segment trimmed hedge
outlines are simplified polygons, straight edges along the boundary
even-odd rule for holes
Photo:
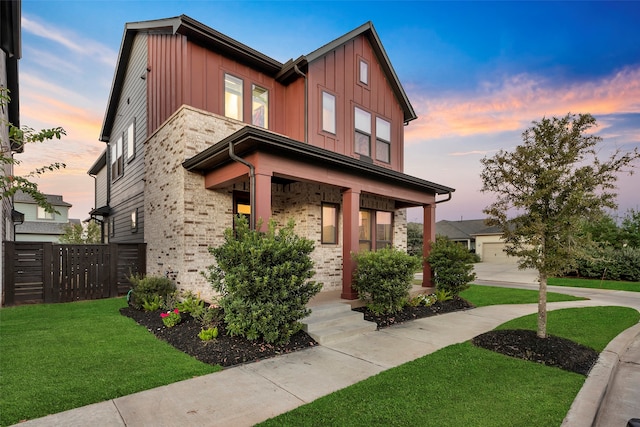
[[[353,280],[353,288],[359,293],[360,299],[366,301],[370,310],[379,314],[394,313],[400,311],[408,300],[414,273],[420,264],[420,260],[402,251],[392,248],[385,248],[374,252],[370,251],[352,254],[357,265]]]

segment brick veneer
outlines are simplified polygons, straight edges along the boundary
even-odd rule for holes
[[[145,193],[145,241],[147,245],[147,270],[149,275],[171,274],[180,290],[190,290],[209,300],[216,295],[201,273],[215,261],[208,251],[208,247],[222,244],[224,230],[232,226],[233,190],[248,191],[248,180],[221,190],[209,190],[204,188],[204,176],[186,171],[182,166],[182,162],[242,128],[247,124],[183,105],[145,143],[145,166],[146,170]],[[340,188],[321,184],[297,182],[288,184],[272,184],[272,217],[280,227],[290,219],[294,219],[296,233],[315,241],[315,248],[312,256],[316,273],[314,280],[323,284],[323,291],[342,290],[342,245],[324,245],[320,243],[322,202],[341,204]],[[406,250],[406,210],[395,210],[394,219],[394,246]],[[364,194],[361,198],[361,208],[393,211],[394,201]],[[342,230],[342,214],[339,218],[339,230]]]

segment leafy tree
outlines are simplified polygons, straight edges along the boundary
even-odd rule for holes
[[[68,223],[63,227],[64,233],[59,239],[62,244],[97,244],[101,243],[101,230],[99,225],[95,222],[91,221],[84,227],[79,223]]]
[[[407,224],[407,253],[413,256],[422,256],[423,232],[423,224],[411,222]]]
[[[475,274],[473,271],[473,264],[475,260],[475,255],[462,245],[451,240],[445,236],[437,236],[436,241],[431,243],[432,245],[430,253],[427,259],[435,274],[434,279],[437,289],[449,292],[452,296],[456,296],[461,292],[469,288],[469,283],[475,279]]]
[[[582,221],[599,221],[605,208],[616,209],[615,183],[619,172],[632,171],[633,162],[640,157],[637,148],[630,152],[615,151],[607,160],[598,159],[598,144],[602,139],[591,132],[597,121],[589,114],[569,114],[560,118],[544,118],[522,133],[523,143],[510,152],[500,150],[494,157],[482,159],[483,169],[481,176],[483,184],[482,191],[495,193],[496,201],[483,210],[488,216],[490,225],[500,225],[508,254],[519,257],[519,268],[536,268],[539,279],[539,294],[537,335],[542,338],[547,337],[546,297],[547,277],[561,275],[575,268],[578,256],[591,248],[590,236],[579,233]]]
[[[625,217],[622,222],[621,230],[623,245],[624,247],[626,245],[633,248],[640,248],[640,211],[630,209]]]
[[[31,196],[40,207],[44,208],[47,212],[52,213],[56,212],[54,207],[47,200],[45,195],[38,190],[38,185],[32,180],[48,171],[55,171],[66,167],[65,163],[55,162],[50,164],[36,169],[23,176],[18,176],[11,174],[7,174],[7,170],[6,166],[15,166],[20,164],[20,160],[14,158],[7,143],[7,147],[3,147],[0,151],[0,188],[2,192],[2,199],[9,198],[13,196],[16,192],[21,191]],[[19,128],[8,122],[3,120],[2,125],[7,125],[11,146],[22,146],[27,143],[44,142],[56,139],[61,139],[62,135],[66,135],[65,129],[59,127],[37,131],[28,127]],[[0,108],[4,109],[10,101],[10,97],[6,88],[0,88]]]
[[[216,258],[216,265],[208,267],[208,271],[205,275],[215,290],[221,294],[219,302],[224,311],[228,334],[243,336],[251,340],[261,337],[267,342],[288,342],[293,334],[301,329],[300,320],[311,313],[306,306],[309,300],[320,291],[322,285],[310,280],[315,273],[310,255],[314,248],[314,243],[310,240],[296,235],[293,230],[294,226],[293,220],[276,233],[274,221],[270,221],[267,233],[249,229],[247,219],[240,216],[236,218],[235,229],[227,229],[224,234],[225,240],[221,246],[208,250]]]

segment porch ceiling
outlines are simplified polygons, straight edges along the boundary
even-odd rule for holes
[[[391,186],[403,189],[411,193],[426,193],[433,196],[453,193],[455,189],[418,178],[333,152],[288,138],[263,129],[251,126],[247,126],[182,163],[183,167],[188,171],[205,174],[234,162],[229,155],[229,145],[232,144],[236,155],[246,157],[256,153],[263,153],[308,164],[310,169],[321,167],[330,170],[350,175],[359,179],[378,182],[380,186]],[[301,174],[287,176],[281,170],[274,170],[274,176],[295,180],[304,180],[305,176]],[[399,208],[418,205],[417,200],[412,197],[404,199],[406,203],[401,203]]]

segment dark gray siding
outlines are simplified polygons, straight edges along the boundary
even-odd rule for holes
[[[111,183],[111,195],[110,205],[112,209],[112,226],[116,225],[110,237],[110,242],[121,242],[140,243],[144,242],[144,142],[146,138],[147,117],[146,100],[147,35],[139,33],[134,40],[131,57],[124,81],[121,97],[118,101],[117,113],[110,137],[109,146],[116,143],[119,138],[123,137],[123,174]],[[135,152],[132,158],[128,156],[128,149],[132,141],[129,140],[128,129],[132,123],[135,127]],[[137,209],[138,215],[137,231],[132,233],[131,224],[131,213]],[[107,167],[111,167],[110,157]]]

